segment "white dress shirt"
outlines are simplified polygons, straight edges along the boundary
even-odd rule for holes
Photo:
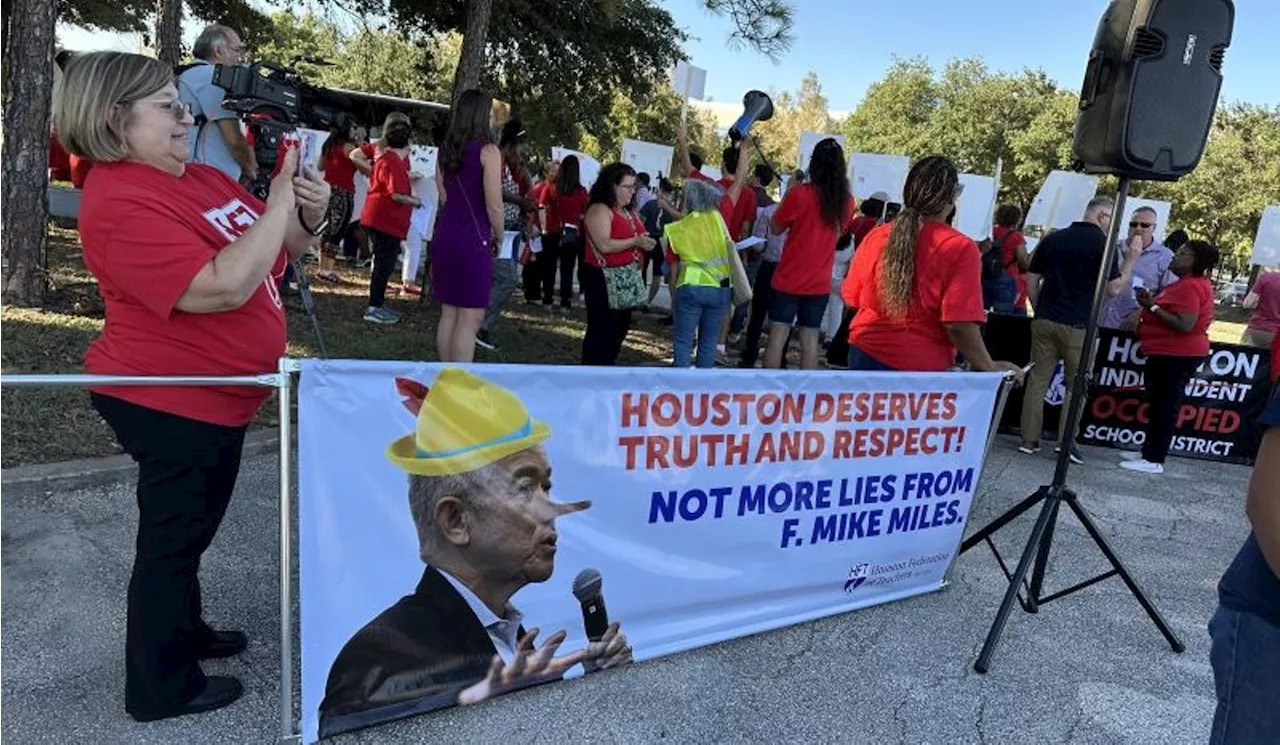
[[[494,645],[497,652],[504,662],[510,664],[514,659],[517,646],[519,642],[519,629],[523,621],[523,614],[508,601],[505,610],[505,618],[498,616],[469,588],[445,570],[435,567],[440,574],[447,579],[463,598],[486,630]]]

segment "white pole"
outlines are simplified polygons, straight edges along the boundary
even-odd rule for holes
[[[291,360],[282,357],[279,364],[279,386],[277,390],[279,401],[279,465],[280,505],[279,528],[280,610],[280,714],[281,742],[290,741],[296,738],[293,713],[292,598],[291,582],[292,562],[291,533],[292,524],[291,475],[291,441],[292,437],[291,406],[292,393]]]

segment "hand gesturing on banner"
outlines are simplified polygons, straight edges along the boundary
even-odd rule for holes
[[[561,631],[554,634],[535,650],[534,642],[539,630],[535,628],[524,635],[520,640],[511,663],[505,663],[500,656],[495,654],[485,679],[463,690],[458,697],[458,705],[474,704],[515,690],[560,678],[569,669],[583,661],[588,653],[585,649],[555,658],[555,653],[566,638],[566,633]]]
[[[586,673],[591,673],[631,663],[633,659],[632,649],[626,637],[620,630],[619,622],[613,622],[608,627],[606,632],[600,641],[590,643],[586,651],[586,659],[583,664]]]

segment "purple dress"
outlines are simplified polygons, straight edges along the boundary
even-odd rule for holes
[[[491,252],[490,225],[483,191],[480,152],[485,144],[476,139],[464,147],[460,169],[455,174],[441,168],[446,200],[436,220],[431,251],[434,296],[443,304],[472,309],[485,309],[489,302],[493,271],[493,257]]]

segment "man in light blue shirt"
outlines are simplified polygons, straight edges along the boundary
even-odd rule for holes
[[[1155,211],[1147,206],[1134,211],[1130,219],[1127,243],[1140,243],[1142,247],[1137,262],[1132,271],[1132,282],[1117,295],[1106,299],[1100,317],[1100,326],[1104,328],[1134,330],[1140,309],[1134,288],[1140,284],[1154,296],[1179,278],[1168,270],[1174,253],[1153,237],[1157,218]],[[1116,253],[1116,268],[1119,268],[1125,254],[1123,246]]]
[[[183,69],[177,80],[180,99],[190,107],[197,124],[188,131],[189,161],[216,167],[235,180],[247,183],[256,178],[258,169],[252,150],[245,138],[236,114],[221,106],[227,91],[213,84],[214,65],[234,65],[242,62],[246,47],[234,30],[220,25],[210,25],[200,34],[193,48],[194,62]]]

